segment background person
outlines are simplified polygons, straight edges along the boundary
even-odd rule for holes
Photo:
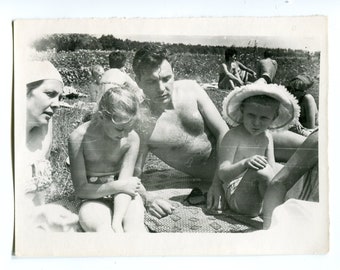
[[[303,135],[308,136],[314,128],[315,129],[318,125],[318,111],[316,103],[314,97],[310,94],[306,92],[310,89],[314,82],[313,81],[310,76],[306,75],[298,75],[291,80],[288,84],[287,88],[298,100],[301,110],[299,121],[299,125],[295,126],[291,130]]]
[[[123,72],[126,73],[126,69],[125,65],[126,65],[127,58],[125,53],[119,50],[118,50],[111,52],[109,55],[109,65],[111,69],[119,69]]]
[[[95,65],[91,67],[91,75],[92,81],[89,86],[90,103],[91,102],[97,102],[100,98],[101,91],[100,90],[100,81],[104,73],[105,72],[103,67],[100,65]]]
[[[241,86],[248,83],[248,81],[254,81],[256,77],[256,72],[251,69],[247,67],[237,60],[237,51],[234,47],[226,48],[225,55],[225,62],[220,65],[219,73],[218,88],[223,89],[231,90],[236,87]]]
[[[272,59],[272,52],[269,50],[265,50],[264,55],[264,59],[259,60],[257,63],[257,74],[258,80],[255,82],[273,83],[278,67],[276,60]]]

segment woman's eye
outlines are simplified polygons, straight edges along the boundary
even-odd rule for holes
[[[48,97],[53,98],[57,96],[58,94],[58,92],[54,91],[49,91],[45,92],[47,96],[50,96]]]

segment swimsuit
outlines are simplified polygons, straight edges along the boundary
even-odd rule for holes
[[[229,208],[235,212],[239,212],[239,208],[236,200],[234,195],[237,188],[243,177],[243,174],[242,176],[237,178],[233,180],[228,183],[223,183],[223,190],[224,188],[226,198]]]

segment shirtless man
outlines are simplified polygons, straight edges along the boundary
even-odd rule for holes
[[[264,53],[264,59],[259,60],[257,63],[257,74],[259,79],[256,82],[273,83],[273,80],[276,74],[276,73],[278,66],[277,62],[271,58],[273,56],[272,55],[271,51],[267,50]]]
[[[143,90],[145,95],[142,124],[138,132],[141,138],[140,155],[136,165],[137,175],[141,174],[147,153],[150,151],[163,161],[174,168],[190,175],[218,183],[215,173],[217,166],[217,148],[228,129],[226,124],[208,95],[196,82],[189,80],[174,81],[173,70],[166,52],[161,46],[148,45],[138,51],[134,57],[133,66],[138,86]],[[302,142],[304,138],[290,132],[290,134],[283,133],[274,136],[274,145],[279,151],[275,153],[279,160],[287,160],[294,151]],[[165,216],[173,211],[171,204],[165,200],[152,198],[146,193],[147,206],[150,213],[158,217]],[[207,207],[213,209],[223,206],[225,202],[219,199],[223,197],[219,186],[213,184],[209,189],[207,201]],[[291,151],[287,151],[286,145],[290,146]]]
[[[174,75],[166,50],[158,46],[150,45],[143,48],[136,53],[133,63],[133,68],[136,75],[136,81],[139,87],[144,90],[145,98],[144,102],[146,109],[142,122],[142,126],[140,131],[141,143],[140,157],[138,163],[141,173],[148,150],[171,166],[190,175],[211,181],[216,171],[217,159],[216,146],[222,139],[228,128],[215,106],[204,90],[194,81],[188,80],[174,81]],[[158,217],[164,216],[172,212],[172,207],[170,203],[161,199],[154,199],[146,196],[149,212]]]

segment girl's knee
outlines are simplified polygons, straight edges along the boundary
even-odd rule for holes
[[[80,208],[79,213],[79,222],[82,228],[86,231],[90,232],[107,231],[111,229],[112,211],[108,206],[103,203],[99,202],[84,202]]]
[[[127,212],[126,213],[123,220],[124,230],[126,232],[146,232],[146,230],[144,224],[144,216],[145,210],[142,199],[138,196],[132,201],[131,202]]]

